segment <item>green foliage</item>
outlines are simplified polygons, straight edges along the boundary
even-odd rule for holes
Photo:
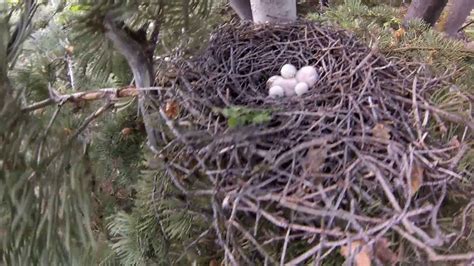
[[[0,209],[0,231],[2,235],[2,245],[0,249],[2,261],[8,265],[26,265],[42,263],[58,265],[71,263],[96,244],[91,229],[89,218],[91,212],[89,194],[90,166],[83,159],[84,154],[75,151],[83,151],[81,142],[74,143],[62,153],[56,156],[50,163],[46,163],[59,147],[66,145],[64,139],[58,138],[44,138],[41,121],[19,112],[16,101],[10,101],[0,113],[0,122],[2,126],[0,132],[0,198],[2,202]]]
[[[160,31],[159,39],[160,44],[156,49],[161,53],[172,53],[175,48],[188,49],[202,44],[203,39],[207,37],[205,33],[213,23],[208,23],[208,16],[214,11],[214,0],[175,1],[171,0],[160,1],[146,0],[122,1],[100,1],[78,0],[73,2],[65,12],[64,25],[71,30],[71,39],[78,56],[78,63],[86,75],[103,82],[109,78],[111,73],[118,77],[118,81],[124,81],[121,65],[125,62],[117,62],[114,58],[121,57],[113,48],[112,44],[104,35],[105,30],[103,23],[105,16],[110,16],[124,23],[124,27],[134,31],[144,30],[149,38],[154,27],[158,27]]]
[[[113,240],[112,248],[120,262],[125,265],[145,265],[152,262],[157,263],[166,261],[166,252],[162,249],[164,240],[161,236],[155,219],[151,211],[143,213],[136,211],[131,214],[120,212],[115,215],[108,227],[110,234],[114,236]],[[156,257],[159,253],[161,256]]]
[[[204,214],[192,209],[205,207],[208,202],[193,202],[192,206],[185,200],[170,182],[167,176],[158,170],[143,171],[138,181],[133,187],[136,191],[135,206],[130,213],[120,212],[111,216],[107,227],[112,238],[111,247],[114,251],[119,262],[126,265],[147,265],[151,264],[167,265],[174,264],[189,251],[185,247],[198,235],[208,228],[209,221]]]
[[[244,125],[251,124],[260,124],[268,122],[271,120],[271,112],[267,110],[255,110],[244,107],[229,107],[231,108],[220,109],[216,109],[217,112],[221,113],[228,119],[228,123],[229,127],[233,128]]]
[[[0,232],[1,238],[0,254],[3,265],[27,265],[46,264],[61,265],[78,264],[84,254],[90,254],[89,258],[93,258],[96,245],[89,218],[91,214],[89,184],[92,174],[84,149],[87,145],[87,134],[80,134],[79,140],[69,139],[70,126],[79,124],[84,116],[68,112],[68,108],[56,114],[54,108],[33,114],[25,113],[20,110],[20,106],[44,96],[49,76],[46,70],[48,63],[54,61],[54,57],[49,59],[55,49],[46,50],[31,48],[36,43],[27,38],[41,31],[42,13],[37,11],[41,7],[32,0],[28,6],[24,1],[17,3],[11,17],[4,16],[4,9],[0,14],[0,25],[2,40],[10,44],[9,49],[4,45],[0,45],[0,55],[9,55],[2,57],[0,81],[1,100],[0,113],[0,179]],[[39,48],[43,45],[41,38],[36,40]],[[9,93],[3,94],[9,88],[13,89]],[[17,28],[17,34],[11,34]]]
[[[133,184],[140,174],[143,159],[142,150],[144,143],[145,137],[141,120],[138,116],[137,110],[131,107],[120,112],[108,114],[96,135],[93,141],[91,153],[95,162],[97,171],[97,175],[104,179],[110,179],[114,180],[121,185],[128,185]]]
[[[11,106],[5,105],[1,118],[0,141],[2,145],[0,163],[0,197],[5,204],[1,208],[0,233],[2,241],[1,254],[5,264],[35,264],[72,265],[114,264],[167,263],[168,257],[177,261],[194,235],[201,233],[210,221],[203,222],[203,215],[189,206],[189,202],[169,197],[150,200],[154,174],[142,174],[143,162],[144,131],[135,109],[129,107],[121,112],[109,114],[81,134],[78,141],[68,138],[97,104],[62,108],[59,112],[54,108],[47,108],[33,115],[20,113],[17,107],[48,98],[48,83],[61,93],[130,84],[132,77],[127,63],[103,36],[102,19],[110,10],[132,30],[151,29],[152,23],[161,23],[161,42],[156,51],[165,52],[189,51],[201,46],[206,34],[215,24],[206,22],[214,9],[212,1],[100,1],[59,1],[57,5],[39,6],[28,31],[22,32],[25,37],[19,45],[9,77],[17,99],[11,99]],[[172,251],[168,254],[165,235],[180,252]],[[169,186],[163,193],[180,195]],[[108,227],[104,225],[103,217],[111,217]],[[167,183],[166,178],[161,177],[160,183]],[[112,235],[112,246],[106,239]],[[18,14],[24,9],[19,3]]]

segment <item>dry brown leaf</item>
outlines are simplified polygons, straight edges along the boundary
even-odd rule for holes
[[[394,32],[394,37],[397,41],[401,41],[401,40],[405,35],[406,31],[405,33],[405,30],[402,28],[399,29]]]
[[[33,114],[36,115],[43,115],[44,111],[45,113],[45,108],[39,108],[41,109],[37,109],[33,111]]]
[[[67,45],[65,48],[66,52],[70,55],[72,55],[74,51],[74,46],[70,45]]]
[[[139,92],[136,88],[137,87],[130,86],[129,86],[121,88],[118,92],[118,97],[129,97],[136,96],[140,93]]]
[[[427,57],[427,61],[429,64],[433,64],[434,62],[434,61],[438,55],[438,52],[435,50],[431,50],[430,52],[429,50]]]
[[[365,246],[360,249],[359,253],[355,254],[354,259],[355,265],[358,266],[369,266],[371,265],[371,261],[367,247],[366,248]],[[348,258],[351,254],[352,253],[356,252],[361,245],[363,245],[363,242],[359,241],[353,241],[349,248],[349,245],[343,246],[341,247],[340,252],[344,257]]]
[[[179,106],[177,102],[175,101],[167,101],[165,107],[165,113],[168,117],[172,119],[176,119],[178,117],[179,113]]]
[[[455,136],[450,140],[448,144],[450,147],[459,148],[461,145],[458,139],[457,135]]]
[[[92,92],[86,93],[82,95],[81,95],[77,98],[79,102],[80,101],[91,101],[100,99],[104,96],[104,92],[98,91],[96,92]]]
[[[122,136],[126,137],[133,133],[133,130],[135,129],[128,127],[124,128],[121,131]]]
[[[382,238],[378,240],[377,240],[374,246],[374,248],[375,256],[382,262],[386,264],[394,264],[398,261],[398,257],[397,256],[389,247],[389,242],[386,238]]]
[[[73,133],[72,129],[66,127],[64,128],[63,129],[63,130],[66,136],[68,136],[72,135],[72,131]]]
[[[218,266],[219,264],[216,259],[212,259],[209,263],[209,266]]]
[[[412,195],[416,193],[419,189],[423,183],[423,180],[424,168],[418,165],[419,164],[414,164],[411,174],[411,193]]]
[[[390,132],[389,128],[385,125],[381,123],[377,123],[372,129],[372,133],[374,137],[382,139],[389,140],[390,138]]]

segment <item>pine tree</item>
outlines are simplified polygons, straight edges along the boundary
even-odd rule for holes
[[[143,174],[145,152],[143,122],[137,112],[135,99],[113,104],[107,101],[68,101],[60,95],[106,87],[128,86],[134,80],[127,62],[103,33],[104,25],[103,20],[109,11],[113,12],[114,23],[132,35],[155,26],[160,36],[160,42],[148,52],[153,56],[155,49],[159,54],[171,53],[179,45],[191,48],[201,41],[213,24],[208,23],[208,17],[215,3],[208,1],[58,1],[50,3],[31,0],[0,3],[0,111],[0,197],[2,201],[0,227],[2,261],[7,265],[26,264],[80,265],[121,262],[132,264],[155,261],[162,247],[155,241],[151,250],[140,246],[141,257],[131,256],[132,250],[127,249],[125,257],[120,244],[129,243],[136,229],[139,239],[149,239],[159,229],[156,216],[150,212],[149,194],[144,194],[145,200],[136,200],[152,179],[155,174]],[[189,219],[180,219],[178,224],[169,223],[165,233],[171,238],[182,238],[181,229],[190,228]],[[123,216],[132,221],[123,227]],[[119,239],[122,235],[128,236],[124,242]],[[183,31],[182,38],[175,37]]]

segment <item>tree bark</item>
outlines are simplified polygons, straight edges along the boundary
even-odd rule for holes
[[[241,20],[252,20],[252,11],[251,9],[250,0],[230,0],[230,5],[237,14]]]
[[[254,23],[263,23],[267,22],[278,23],[282,23],[295,21],[297,19],[296,4],[296,0],[250,0],[253,19]]]
[[[322,9],[329,6],[329,0],[321,0],[319,1],[320,5],[321,10]]]
[[[7,74],[8,65],[7,54],[7,49],[8,45],[9,35],[8,21],[1,16],[0,19],[0,111],[4,106],[3,102],[6,95],[9,90]]]
[[[448,12],[448,17],[445,26],[445,32],[448,36],[452,37],[456,36],[458,31],[466,20],[470,13],[473,8],[474,10],[474,0],[454,0]]]
[[[10,40],[9,27],[9,21],[6,16],[7,10],[6,4],[0,4],[0,112],[5,105],[5,103],[13,99],[13,90],[10,81],[8,77],[9,60],[8,59],[10,56],[8,52],[9,51],[8,46]]]
[[[150,45],[147,41],[146,36],[146,32],[141,32],[145,35],[135,32],[127,31],[127,29],[123,27],[111,17],[106,17],[104,20],[104,25],[106,30],[105,34],[107,38],[111,40],[115,47],[126,59],[132,71],[137,89],[138,88],[146,88],[151,86],[153,81],[153,68],[152,57],[149,50]],[[142,114],[148,139],[148,145],[154,153],[158,151],[158,146],[156,138],[157,135],[148,115],[148,111],[145,105],[145,101],[148,91],[140,91],[139,94],[138,101],[140,113]],[[139,39],[144,43],[137,41]]]
[[[416,19],[420,19],[432,26],[436,23],[443,9],[447,5],[448,0],[413,0],[409,7],[406,15],[404,19],[405,21],[405,26],[411,20]],[[471,1],[473,0],[466,0]]]

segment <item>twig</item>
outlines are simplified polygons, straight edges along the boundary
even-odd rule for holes
[[[424,250],[427,254],[430,261],[469,261],[474,260],[474,252],[470,252],[462,254],[439,255],[430,247],[410,234],[406,232],[399,227],[398,226],[394,226],[395,231],[396,231],[403,237],[409,241],[416,246]]]
[[[417,76],[415,76],[413,81],[412,88],[412,101],[413,101],[412,105],[415,121],[416,128],[418,135],[418,140],[421,144],[423,141],[422,136],[421,125],[421,121],[419,115],[417,100],[417,94],[416,90],[417,86]]]
[[[288,228],[286,233],[284,242],[283,247],[281,254],[280,261],[280,265],[284,265],[286,255],[287,251],[287,248],[289,243],[291,228]]]
[[[184,248],[184,252],[180,255],[176,261],[177,262],[181,261],[187,254],[186,251],[187,251],[192,247],[196,245],[199,241],[209,234],[212,230],[212,228],[210,228],[204,231],[195,239],[185,247]]]
[[[248,240],[254,244],[257,249],[265,258],[265,259],[270,261],[271,263],[271,265],[277,265],[277,263],[265,250],[256,240],[252,235],[239,224],[234,220],[230,220],[229,223],[233,226],[237,228]]]
[[[105,88],[94,90],[61,95],[57,95],[41,101],[22,108],[21,111],[24,112],[28,112],[43,108],[50,105],[64,101],[74,103],[82,101],[92,101],[105,99],[113,101],[122,98],[133,97],[137,96],[139,91],[160,90],[166,89],[162,87],[134,88],[136,87],[125,87],[123,88]]]
[[[213,226],[217,236],[219,244],[224,248],[225,253],[225,257],[229,259],[232,265],[238,265],[238,264],[229,247],[225,242],[222,235],[223,235],[219,225],[220,217],[219,207],[214,196],[212,201],[213,219]]]
[[[367,54],[365,58],[363,58],[361,62],[357,65],[355,69],[353,69],[349,75],[349,77],[353,76],[356,72],[360,70],[370,59],[375,53],[376,52],[376,48],[373,49],[372,48],[368,54]],[[375,46],[377,46],[376,44]]]
[[[422,103],[421,103],[417,106],[424,109],[434,112],[448,120],[452,122],[461,123],[459,124],[464,124],[470,128],[472,130],[474,130],[474,121],[472,118],[468,117],[463,117],[459,115],[452,113],[450,113],[440,109],[433,106]],[[412,103],[412,101],[408,99],[398,96],[394,95],[393,97],[396,99],[406,103]]]
[[[66,53],[65,58],[66,56],[66,61],[68,69],[68,73],[70,81],[70,84],[73,90],[76,90],[76,86],[74,74],[74,63],[73,58],[72,51],[67,50]]]
[[[415,46],[411,46],[409,47],[402,47],[398,48],[390,49],[390,51],[395,51],[395,52],[411,50],[443,50],[446,48],[438,47],[427,47]],[[469,53],[474,53],[474,51],[467,49],[461,49],[458,51],[462,52]]]
[[[473,24],[474,24],[474,20],[472,20],[470,21],[461,27],[459,28],[457,32],[459,32],[463,30],[469,26]]]

